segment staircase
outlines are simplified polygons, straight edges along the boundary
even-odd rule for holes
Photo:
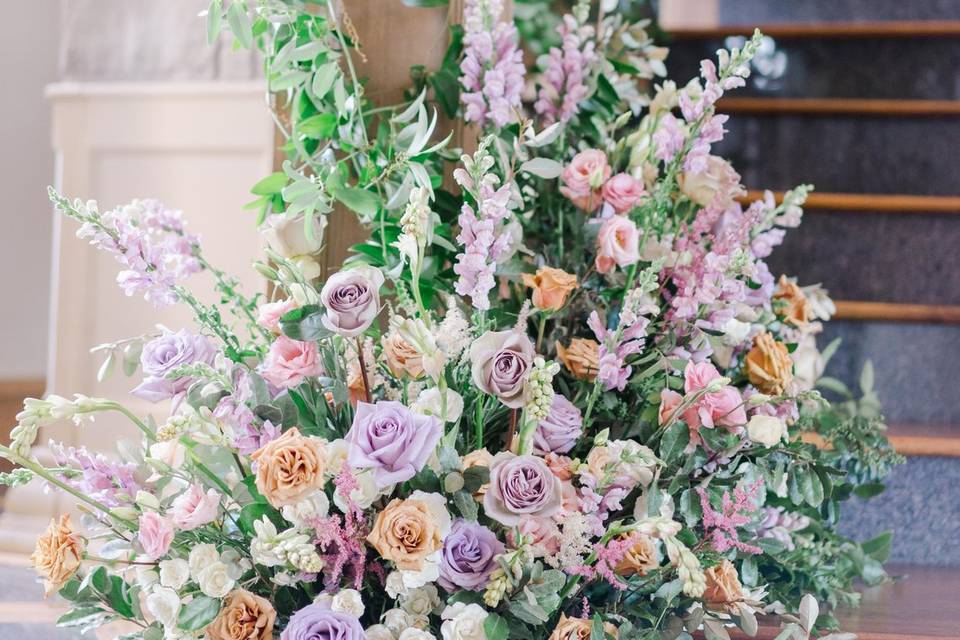
[[[715,152],[731,159],[755,198],[764,188],[780,192],[800,183],[815,183],[817,190],[809,200],[803,225],[792,232],[769,260],[773,274],[800,275],[801,285],[822,282],[837,302],[837,318],[828,324],[820,346],[840,336],[844,343],[826,372],[855,388],[863,363],[871,358],[894,446],[909,459],[889,479],[888,490],[869,503],[854,499],[846,508],[843,529],[857,539],[888,528],[896,532],[891,561],[909,564],[905,571],[920,577],[892,588],[935,592],[927,583],[947,580],[960,561],[960,435],[960,153],[960,2],[939,0],[807,0],[797,3],[750,0],[713,0],[714,25],[704,26],[700,15],[696,26],[668,25],[671,76],[680,79],[697,75],[699,59],[711,56],[732,37],[748,35],[756,23],[768,37],[747,87],[722,100],[720,111],[731,115],[728,135]],[[927,633],[920,622],[915,637],[957,637],[955,628]],[[877,616],[851,618],[861,631]],[[903,638],[898,630],[860,637]]]

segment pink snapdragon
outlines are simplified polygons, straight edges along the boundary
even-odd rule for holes
[[[558,121],[566,123],[577,113],[580,103],[588,97],[589,91],[585,77],[589,72],[593,63],[597,60],[593,38],[594,30],[592,26],[581,26],[573,15],[566,14],[557,29],[562,39],[562,48],[552,47],[547,57],[547,67],[543,75],[544,82],[538,93],[538,98],[534,105],[536,112],[543,116],[544,122],[548,124]]]
[[[62,444],[51,440],[47,445],[58,467],[76,469],[79,473],[65,473],[58,475],[61,481],[88,496],[111,507],[131,504],[141,487],[136,477],[137,464],[112,461],[101,455],[91,453],[84,447],[66,447]]]
[[[523,55],[517,44],[518,36],[513,21],[501,21],[503,10],[502,0],[468,0],[464,9],[464,57],[462,61],[460,82],[464,90],[460,96],[465,108],[464,119],[469,122],[475,122],[482,126],[490,121],[499,128],[515,120],[521,106],[521,93],[524,82],[525,67],[522,59]]]

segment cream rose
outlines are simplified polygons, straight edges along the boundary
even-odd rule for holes
[[[222,598],[233,589],[235,582],[230,574],[229,567],[223,562],[218,561],[211,564],[200,571],[197,576],[197,581],[201,591],[206,595],[213,598]]]
[[[785,429],[783,421],[779,417],[764,415],[753,415],[747,424],[747,430],[750,440],[766,447],[770,447],[774,446],[780,442],[784,434]]]
[[[252,454],[251,459],[257,462],[256,487],[272,506],[279,509],[286,505],[295,504],[323,487],[325,452],[321,441],[314,438],[301,436],[297,428],[292,428]]]
[[[165,587],[156,587],[147,597],[145,601],[145,607],[150,614],[165,627],[175,627],[177,619],[181,606],[181,601],[177,593],[172,589]]]
[[[181,559],[170,559],[159,562],[159,579],[162,586],[178,590],[184,586],[188,581],[190,577],[190,571],[188,562]]]
[[[489,615],[483,607],[475,603],[467,604],[460,602],[448,606],[444,609],[441,615],[443,622],[441,626],[441,633],[443,640],[486,640],[484,625],[486,619]]]

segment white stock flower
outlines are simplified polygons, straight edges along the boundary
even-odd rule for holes
[[[446,607],[440,615],[444,621],[441,626],[441,633],[443,640],[486,640],[484,629],[484,623],[488,615],[487,611],[478,604],[455,603]]]
[[[156,587],[146,598],[145,604],[147,611],[153,615],[164,627],[175,627],[177,619],[181,606],[181,601],[177,593],[172,589],[164,587]]]
[[[190,577],[190,569],[187,561],[180,559],[170,559],[159,562],[159,579],[162,586],[178,590],[186,584]]]
[[[415,616],[427,616],[433,612],[441,603],[437,587],[433,584],[427,584],[421,587],[410,590],[399,596],[399,603],[402,609]]]
[[[227,595],[233,588],[235,584],[235,580],[230,575],[229,569],[225,563],[217,561],[208,566],[200,571],[197,577],[197,581],[202,592],[206,595],[213,598],[221,598]]]
[[[780,442],[784,434],[785,428],[783,421],[779,418],[774,416],[760,415],[754,415],[750,419],[747,425],[747,430],[750,440],[763,446],[770,447],[774,446]]]
[[[735,318],[731,318],[723,325],[722,330],[724,334],[725,341],[728,345],[735,346],[739,345],[746,340],[751,330],[752,325],[748,322],[744,322]]]
[[[368,640],[396,640],[394,633],[389,628],[382,624],[376,624],[366,629],[365,632]]]
[[[219,554],[215,546],[209,543],[203,543],[195,546],[190,552],[188,559],[190,574],[196,581],[200,572],[208,566],[219,561]]]
[[[455,423],[460,419],[464,406],[463,396],[451,389],[446,389],[446,403],[443,407],[441,391],[438,387],[431,387],[422,391],[411,407],[414,412],[429,416],[435,416],[449,422]]]
[[[330,606],[331,610],[339,612],[348,613],[358,618],[363,616],[365,609],[360,593],[354,589],[343,589],[333,596],[330,602]]]
[[[395,636],[399,636],[403,630],[413,626],[415,622],[415,618],[398,607],[387,611],[383,615],[383,623]]]

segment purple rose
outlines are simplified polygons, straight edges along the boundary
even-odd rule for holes
[[[311,604],[297,611],[290,619],[286,627],[280,635],[280,640],[367,640],[367,636],[357,617],[345,612],[336,612],[323,605],[317,604]]]
[[[484,497],[484,510],[488,516],[506,526],[511,527],[518,524],[527,517],[549,517],[558,512],[562,502],[562,487],[560,479],[553,474],[541,458],[528,454],[519,456],[509,452],[501,452],[493,458],[490,468],[490,482]]]
[[[384,281],[383,273],[378,269],[366,265],[354,268],[338,272],[330,276],[320,292],[320,299],[326,310],[323,320],[324,325],[330,330],[344,337],[358,336],[370,326],[380,310],[379,290]]]
[[[538,455],[545,455],[549,453],[564,454],[571,450],[579,438],[582,432],[582,418],[580,410],[564,396],[556,394],[547,415],[539,424],[533,436],[533,452]]]
[[[437,418],[414,413],[401,403],[393,401],[381,401],[374,404],[363,402],[358,403],[352,426],[345,439],[350,445],[347,461],[353,468],[374,468],[377,485],[381,488],[410,479],[423,468],[436,447],[442,435],[442,424]]]
[[[193,379],[189,377],[182,377],[172,380],[165,376],[180,366],[200,363],[213,364],[217,352],[216,348],[206,336],[194,334],[184,329],[175,333],[167,332],[147,343],[144,347],[140,358],[145,380],[131,392],[137,397],[154,402],[164,400],[186,391]]]
[[[508,407],[518,408],[523,405],[524,384],[535,354],[534,346],[526,334],[513,330],[497,332],[486,332],[472,343],[470,349],[470,357],[472,364],[472,375],[475,385],[484,392],[496,396]]]
[[[459,589],[479,591],[485,588],[489,576],[498,566],[495,556],[504,552],[504,545],[491,530],[477,523],[459,519],[454,522],[449,534],[444,541],[441,557],[439,584],[448,591],[453,592]]]

